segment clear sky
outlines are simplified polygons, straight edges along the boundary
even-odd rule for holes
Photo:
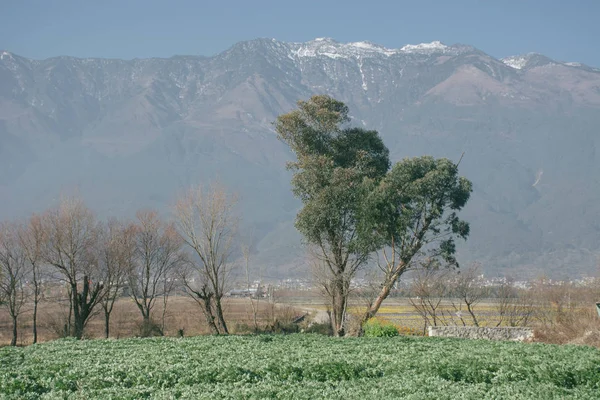
[[[180,54],[212,55],[222,51],[239,41],[265,37],[286,41],[306,41],[319,37],[330,37],[342,42],[366,40],[393,48],[405,45],[439,40],[446,44],[462,43],[472,45],[496,57],[500,57],[536,51],[561,61],[576,61],[600,67],[600,0],[421,0],[409,1],[347,0],[343,1],[283,0],[175,0],[167,1],[145,0],[0,0],[0,48],[31,58],[40,59],[60,55],[121,58],[167,57]]]

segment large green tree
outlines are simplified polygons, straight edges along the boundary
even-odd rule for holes
[[[349,127],[348,109],[345,104],[328,96],[313,96],[309,101],[298,101],[298,109],[280,116],[275,124],[278,135],[296,155],[296,161],[290,163],[289,168],[295,172],[292,181],[293,192],[304,204],[297,216],[296,226],[307,242],[316,250],[317,262],[316,275],[330,301],[332,327],[336,335],[344,335],[344,322],[351,279],[374,251],[381,250],[385,261],[382,266],[383,274],[379,292],[363,316],[363,321],[373,317],[396,283],[404,273],[417,266],[428,265],[458,265],[455,258],[455,239],[468,237],[469,225],[456,214],[466,205],[472,191],[471,182],[458,175],[458,164],[444,158],[438,159],[428,156],[406,159],[396,164],[390,171],[389,152],[376,131]]]
[[[287,144],[296,156],[296,161],[290,163],[289,168],[295,172],[292,181],[293,192],[304,204],[297,216],[296,226],[313,249],[317,260],[316,277],[329,299],[331,322],[334,334],[342,337],[345,333],[344,323],[351,280],[360,266],[364,264],[374,249],[374,236],[364,229],[360,229],[359,217],[362,213],[366,199],[389,168],[389,152],[377,132],[347,126],[350,121],[346,105],[328,96],[313,96],[307,101],[299,101],[297,109],[289,113],[279,116],[276,122],[276,130],[280,139]]]
[[[469,233],[469,224],[459,218],[457,212],[463,208],[469,199],[472,188],[471,182],[465,178],[458,175],[458,164],[444,158],[438,159],[428,156],[409,158],[397,163],[373,191],[369,194],[361,219],[361,229],[372,234],[377,242],[377,247],[383,250],[383,278],[380,284],[380,291],[363,316],[364,321],[374,316],[400,277],[406,272],[418,266],[427,266],[443,264],[457,266],[455,242],[457,238],[466,239]]]

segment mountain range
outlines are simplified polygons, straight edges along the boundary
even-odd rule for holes
[[[576,63],[557,61],[536,53],[497,59],[472,46],[433,42],[390,49],[368,42],[340,43],[326,37],[303,43],[288,43],[270,39],[259,39],[238,43],[218,55],[125,60],[63,57],[35,60],[0,50],[0,218],[7,219],[43,210],[57,201],[61,193],[78,191],[99,215],[131,216],[138,208],[155,208],[168,213],[177,195],[189,185],[219,180],[239,194],[245,241],[252,241],[254,263],[265,267],[271,276],[306,276],[301,238],[292,225],[300,204],[292,195],[285,163],[292,158],[288,149],[277,139],[272,124],[278,115],[294,108],[297,100],[326,93],[348,104],[353,124],[380,131],[393,160],[426,154],[458,160],[463,152],[460,173],[473,181],[474,193],[462,216],[472,224],[470,240],[459,245],[458,258],[464,264],[478,261],[489,274],[563,277],[589,274],[598,269],[600,246],[600,69]]]

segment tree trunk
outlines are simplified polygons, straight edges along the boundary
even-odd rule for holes
[[[87,302],[89,286],[88,281],[88,277],[84,275],[84,281],[82,291],[80,294],[77,290],[77,284],[75,283],[72,288],[73,296],[73,306],[74,328],[74,335],[76,339],[81,340],[83,336],[85,324],[90,312],[89,305]]]
[[[73,334],[76,339],[81,339],[83,335],[83,332],[81,328],[80,317],[80,310],[79,295],[77,289],[77,284],[72,282],[71,286],[72,302],[73,332],[71,332],[71,314],[69,317],[69,332]]]
[[[372,318],[376,315],[383,301],[386,299],[390,292],[392,285],[385,284],[381,289],[377,297],[363,316],[361,322],[361,326],[367,321]]]
[[[15,316],[14,314],[12,317],[12,337],[10,345],[12,346],[16,346],[17,342],[18,332],[17,322],[18,323],[16,314]]]
[[[211,301],[211,297],[204,297],[202,299],[204,307],[204,311],[207,322],[207,323],[212,334],[216,334],[218,335],[220,333],[217,326],[215,322],[215,316],[213,315]]]
[[[165,328],[166,313],[167,307],[168,297],[167,295],[163,295],[163,309],[161,319],[161,330],[164,336]]]
[[[105,338],[107,339],[109,338],[110,326],[110,312],[107,312],[109,311],[105,309]]]
[[[469,312],[473,320],[475,326],[479,327],[479,324],[475,314],[471,306],[471,304],[467,303],[468,312]]]
[[[147,337],[151,335],[152,333],[151,323],[150,316],[150,310],[146,310],[142,312],[143,319],[142,324],[141,331],[140,333],[142,337]]]
[[[79,295],[76,290],[73,291],[74,295],[73,311],[74,323],[74,335],[76,339],[80,340],[83,336],[83,325],[81,305]]]
[[[72,319],[74,304],[73,296],[72,291],[73,290],[69,289],[69,311],[68,316],[67,323],[65,327],[65,336],[71,336],[72,332]]]
[[[33,309],[32,324],[33,344],[37,344],[37,315],[38,303],[40,302],[41,288],[41,283],[38,274],[39,273],[37,263],[32,262],[32,266],[34,289],[34,300]]]
[[[345,289],[345,284],[339,277],[336,283],[335,281],[333,286],[332,301],[332,309],[331,318],[333,333],[335,337],[341,337],[345,335],[344,319],[346,311],[347,303],[347,292]]]
[[[333,306],[331,315],[332,317],[332,325],[334,336],[338,337],[342,337],[345,335],[344,320],[345,299],[340,299],[335,301]]]
[[[254,332],[255,334],[258,333],[258,322],[257,317],[259,305],[259,301],[258,297],[255,305],[253,298],[250,298],[253,314]]]
[[[74,323],[75,337],[76,339],[81,340],[83,337],[84,329],[83,325],[83,321],[81,321],[81,318],[76,318]]]
[[[378,295],[374,301],[364,315],[361,321],[361,333],[362,331],[362,325],[368,320],[376,315],[383,301],[388,297],[391,290],[400,276],[400,274],[405,271],[402,269],[394,273],[387,279],[385,280],[383,285]]]
[[[37,297],[34,301],[33,313],[32,322],[33,344],[37,344],[37,312],[38,302]]]
[[[218,321],[223,333],[228,335],[228,329],[224,318],[222,306],[220,298],[215,297],[215,301],[217,314]]]

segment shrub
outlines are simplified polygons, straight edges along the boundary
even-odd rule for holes
[[[152,320],[143,320],[139,325],[139,336],[143,337],[164,336],[164,333],[161,328],[159,324]]]
[[[421,329],[417,329],[405,326],[398,326],[397,324],[396,328],[399,334],[402,335],[407,336],[405,335],[412,336],[423,336],[423,330]]]
[[[398,336],[399,334],[398,330],[392,323],[375,318],[371,318],[363,325],[363,329],[365,337],[389,337]]]
[[[274,324],[268,327],[265,331],[267,332],[279,334],[284,334],[297,333],[301,330],[298,325],[290,322],[281,322],[277,319]]]
[[[307,328],[306,328],[304,332],[307,333],[312,333],[324,335],[328,336],[332,336],[333,335],[333,331],[330,323],[328,322],[324,322],[326,323],[314,323]]]

